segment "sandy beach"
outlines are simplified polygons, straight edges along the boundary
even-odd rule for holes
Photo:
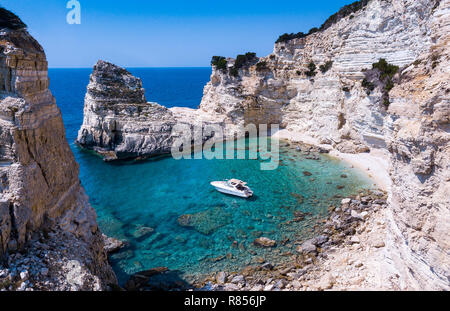
[[[330,151],[329,155],[340,159],[349,163],[354,167],[363,171],[367,174],[369,178],[373,179],[380,189],[390,192],[391,182],[389,175],[389,164],[387,152],[379,149],[374,149],[369,153],[349,154],[340,152],[329,145],[320,144],[318,140],[312,137],[299,132],[284,130],[280,130],[271,136],[275,138],[284,139],[294,142],[300,142],[317,146]]]

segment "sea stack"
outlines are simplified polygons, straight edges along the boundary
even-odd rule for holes
[[[109,161],[124,159],[147,158],[166,154],[170,154],[174,141],[178,134],[173,127],[178,124],[187,125],[187,130],[193,130],[195,126],[202,127],[207,124],[221,124],[221,121],[208,116],[200,115],[198,110],[186,108],[175,108],[169,109],[156,103],[147,102],[141,80],[133,76],[125,69],[105,61],[99,60],[93,69],[85,98],[84,119],[76,141],[82,147],[94,150],[103,156],[104,160]],[[209,138],[204,136],[203,141]]]
[[[43,48],[27,31],[24,23],[12,13],[0,7],[0,259],[0,289],[8,283],[6,290],[106,290],[109,284],[116,284],[116,278],[107,260],[101,233],[97,225],[95,211],[90,205],[84,190],[80,183],[78,166],[66,140],[61,114],[49,89],[49,79],[47,73],[47,61]]]
[[[108,160],[165,154],[170,152],[171,142],[171,133],[175,120],[171,112],[166,108],[155,103],[148,103],[145,98],[145,91],[142,87],[142,83],[140,79],[133,76],[127,70],[107,62],[100,60],[94,67],[86,93],[83,124],[79,132],[77,143],[86,148],[93,149],[104,156]]]

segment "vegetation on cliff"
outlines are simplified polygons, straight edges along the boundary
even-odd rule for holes
[[[21,19],[16,15],[10,11],[5,9],[2,7],[0,7],[0,28],[8,28],[14,30],[22,29],[27,27],[25,23],[23,23]]]
[[[228,72],[232,76],[237,77],[239,74],[239,69],[240,69],[248,65],[253,64],[258,60],[256,53],[251,52],[247,52],[246,54],[241,55],[237,55],[234,65],[228,70],[228,62],[226,58],[222,56],[213,56],[211,61],[211,65],[215,67],[218,70],[220,70],[225,73]],[[257,63],[257,71],[263,71],[267,69],[267,62],[264,61]]]
[[[383,93],[382,99],[383,101],[383,105],[387,108],[390,106],[389,93],[394,86],[394,78],[395,74],[399,71],[399,67],[388,63],[385,59],[380,59],[378,62],[373,64],[371,70],[365,70],[365,78],[362,82],[362,86],[367,90],[368,95],[375,89],[377,85],[381,86]]]
[[[224,71],[227,69],[227,61],[225,57],[221,56],[213,56],[211,61],[211,65],[215,67],[216,67],[216,69]]]
[[[306,76],[310,77],[314,77],[317,74],[316,69],[317,67],[314,62],[310,62],[308,65],[308,71],[305,72]]]
[[[245,53],[247,54],[241,55],[237,55],[234,66],[230,69],[230,75],[237,77],[239,73],[239,69],[240,69],[249,64],[256,61],[257,60],[256,53],[250,52]]]
[[[343,7],[336,13],[331,16],[322,24],[320,28],[314,27],[306,34],[302,32],[288,34],[288,33],[283,34],[277,39],[276,43],[287,42],[294,39],[303,38],[307,37],[307,36],[317,32],[326,30],[338,22],[342,19],[357,12],[366,7],[371,0],[361,0],[352,3]]]
[[[258,62],[256,65],[256,70],[259,71],[264,71],[270,69],[267,66],[267,62],[265,61],[260,61],[262,62]]]
[[[326,73],[328,70],[332,68],[333,62],[334,61],[327,61],[327,62],[319,67],[319,68],[322,73]]]

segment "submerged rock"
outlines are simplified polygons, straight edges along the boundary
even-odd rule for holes
[[[138,226],[133,232],[132,234],[134,238],[139,239],[145,238],[146,237],[155,231],[154,230],[154,229],[150,227],[144,226]]]
[[[276,241],[270,239],[265,237],[262,237],[255,239],[254,242],[255,245],[263,247],[275,247],[276,245]]]
[[[221,227],[225,226],[231,223],[231,214],[226,212],[222,207],[216,207],[194,214],[190,214],[182,215],[178,218],[178,222],[181,226],[186,227],[190,227],[203,234],[207,235],[211,234]]]

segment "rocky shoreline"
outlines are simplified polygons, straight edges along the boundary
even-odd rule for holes
[[[325,228],[321,235],[305,241],[293,241],[297,248],[292,251],[291,262],[280,265],[276,263],[261,261],[260,265],[253,265],[245,267],[242,271],[235,273],[219,272],[197,285],[200,289],[207,290],[231,291],[240,290],[249,291],[306,290],[310,288],[305,283],[310,283],[314,279],[318,290],[332,289],[336,281],[330,280],[324,287],[320,276],[312,275],[318,271],[324,274],[327,271],[320,271],[320,267],[327,259],[330,252],[343,252],[343,245],[358,245],[360,241],[355,234],[362,231],[366,223],[372,220],[373,214],[387,207],[387,194],[382,191],[365,191],[354,197],[344,198],[339,206],[329,206],[330,213],[325,223]],[[386,246],[381,239],[374,247],[381,248]],[[268,244],[264,247],[274,247],[275,244]],[[360,263],[355,264],[361,267]]]
[[[278,246],[292,244],[292,249],[267,259],[254,253],[252,263],[241,271],[232,273],[223,271],[204,276],[192,277],[193,283],[186,282],[177,284],[164,277],[173,272],[167,267],[161,267],[139,272],[131,276],[125,286],[125,290],[196,290],[219,291],[248,290],[256,291],[277,290],[306,290],[317,285],[316,290],[331,289],[333,286],[325,286],[321,283],[322,277],[330,269],[322,271],[320,267],[327,262],[329,255],[335,253],[349,253],[346,247],[358,245],[367,238],[364,230],[368,223],[378,221],[375,216],[387,208],[388,193],[383,190],[366,190],[357,191],[357,195],[342,198],[338,193],[335,197],[341,200],[340,204],[328,208],[329,215],[323,221],[323,229],[319,235],[307,240],[273,240],[268,236],[262,236],[254,239],[253,244],[257,247],[276,252]],[[286,142],[289,147],[309,159],[318,160],[317,154],[330,152],[329,148],[296,142]],[[178,220],[182,226],[190,226],[195,225],[194,217],[181,216]],[[293,215],[293,219],[288,221],[301,226],[306,214],[298,212]],[[377,249],[383,248],[385,244],[382,235],[377,241],[373,241],[371,246]],[[311,176],[310,172],[304,171],[304,176]],[[219,257],[215,260],[224,260],[226,256]],[[362,259],[355,264],[360,268]],[[348,178],[344,173],[340,178]],[[236,248],[240,243],[234,242]],[[357,237],[358,232],[363,237]]]
[[[170,274],[170,269],[161,267],[140,272],[132,276],[125,286],[125,290],[155,290],[159,288],[167,290],[234,291],[317,290],[337,289],[333,286],[342,282],[345,275],[328,278],[324,283],[323,276],[331,271],[324,268],[331,254],[348,254],[345,248],[357,246],[353,253],[359,252],[364,239],[357,236],[360,234],[367,235],[365,231],[371,222],[376,221],[375,216],[387,208],[387,193],[381,190],[363,190],[357,195],[350,197],[343,198],[339,206],[329,206],[329,215],[324,221],[324,227],[322,234],[304,241],[276,241],[266,237],[255,238],[254,244],[264,248],[276,250],[277,245],[292,243],[294,247],[290,252],[281,255],[289,258],[288,262],[283,259],[283,263],[273,261],[267,261],[263,258],[255,257],[254,264],[245,267],[239,272],[217,272],[205,277],[190,285],[186,283],[178,284],[162,281],[164,274]],[[341,266],[359,269],[364,266],[363,259],[347,263],[341,263]],[[385,248],[385,242],[381,236],[377,241],[372,241],[370,245],[364,245],[377,249]],[[158,276],[159,280],[152,280],[154,276]]]

